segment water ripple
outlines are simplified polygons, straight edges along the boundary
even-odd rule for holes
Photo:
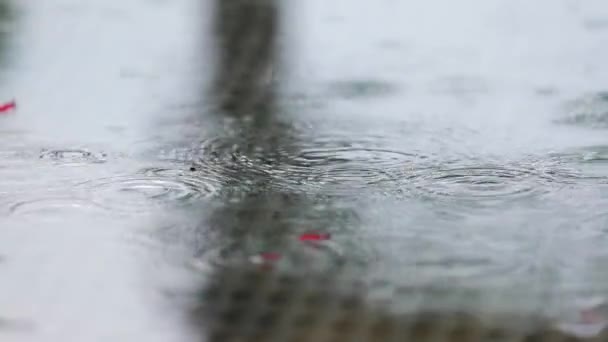
[[[429,168],[418,170],[408,177],[410,183],[409,187],[414,189],[414,194],[424,197],[440,199],[448,198],[460,201],[482,201],[486,203],[511,201],[540,196],[549,192],[560,189],[565,184],[570,183],[575,175],[567,170],[562,170],[558,168],[544,167],[535,163],[510,163],[512,164],[458,165],[447,167]]]
[[[503,235],[499,243],[494,243],[485,237],[481,237],[478,229],[464,230],[458,225],[451,226],[447,224],[433,231],[428,229],[414,230],[408,229],[405,234],[394,235],[378,234],[368,236],[368,241],[373,244],[381,255],[380,259],[389,264],[385,266],[399,271],[393,275],[400,277],[414,273],[418,274],[415,279],[411,279],[412,283],[444,280],[448,279],[479,282],[492,281],[506,275],[513,276],[524,271],[529,265],[526,259],[530,252],[535,246],[534,238],[515,245],[513,237]],[[403,253],[408,253],[407,259],[398,256]]]
[[[241,150],[242,147],[236,143],[234,139],[215,137],[200,142],[197,146],[186,148],[178,148],[167,151],[162,151],[159,159],[166,161],[190,165],[189,168],[192,172],[197,172],[224,185],[236,183],[247,183],[246,179],[248,175],[263,172]]]
[[[284,162],[275,172],[283,176],[283,181],[294,184],[302,184],[309,188],[322,189],[324,193],[334,193],[343,194],[355,192],[371,186],[388,187],[398,182],[404,175],[407,169],[413,165],[424,161],[427,156],[385,148],[366,146],[365,142],[356,142],[342,143],[326,140],[318,140],[312,142],[296,155],[285,158]]]
[[[50,160],[62,164],[76,164],[99,163],[104,163],[106,160],[106,154],[102,152],[100,153],[94,153],[87,150],[77,149],[58,149],[56,150],[42,150],[40,154],[39,158],[43,160]]]
[[[608,146],[603,146],[590,146],[568,150],[563,152],[551,154],[551,158],[562,164],[578,170],[579,174],[578,180],[582,181],[586,180],[593,181],[592,185],[603,184],[608,184]]]
[[[521,260],[514,260],[507,262],[502,259],[478,256],[451,255],[449,256],[437,256],[409,262],[405,262],[400,265],[403,272],[420,272],[420,278],[428,277],[431,278],[460,280],[471,279],[476,279],[477,281],[488,280],[507,273],[512,275],[519,272],[525,265],[517,262]]]
[[[390,147],[382,136],[365,136],[354,139],[342,139],[334,134],[305,139],[292,144],[275,141],[271,137],[238,144],[236,139],[222,138],[212,138],[204,141],[194,148],[164,152],[161,159],[173,162],[190,163],[193,169],[204,174],[222,184],[244,189],[268,186],[282,190],[309,192],[322,192],[326,194],[348,194],[371,186],[387,188],[390,183],[396,183],[410,166],[428,158],[415,152],[405,152]]]
[[[570,124],[592,128],[608,128],[608,92],[596,92],[598,93],[589,94],[584,96],[579,99],[571,101],[565,105],[566,115],[557,121],[560,123]]]
[[[329,133],[301,134],[285,143],[270,136],[257,139],[212,138],[204,141],[194,148],[173,151],[171,155],[165,154],[163,159],[191,164],[193,170],[200,173],[222,185],[246,191],[251,190],[277,189],[311,194],[338,195],[359,195],[362,191],[368,194],[394,195],[471,201],[500,202],[541,196],[586,177],[575,166],[554,155],[539,157],[524,157],[520,160],[512,161],[488,158],[474,158],[456,154],[441,157],[432,153],[421,153],[419,149],[405,146],[395,136],[366,133],[359,134],[334,132]],[[598,153],[588,157],[596,161],[602,158]]]
[[[33,199],[25,199],[12,204],[7,208],[10,215],[26,216],[27,215],[38,215],[46,213],[50,214],[52,216],[56,216],[58,212],[66,210],[70,211],[89,212],[103,209],[101,206],[87,199],[74,197],[58,197],[35,198]]]
[[[153,168],[143,170],[137,175],[126,175],[100,179],[79,184],[90,192],[93,200],[105,207],[129,213],[153,210],[159,206],[168,206],[188,203],[196,199],[212,196],[217,192],[217,185],[211,180],[188,170]]]

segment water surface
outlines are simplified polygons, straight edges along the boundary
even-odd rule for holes
[[[319,259],[351,263],[369,279],[394,288],[444,283],[472,287],[501,306],[567,310],[577,299],[606,294],[608,200],[607,73],[608,8],[600,1],[439,1],[287,1],[274,8],[250,8],[249,33],[277,38],[242,48],[230,32],[248,32],[238,20],[214,24],[212,16],[237,12],[195,0],[126,2],[122,1],[0,1],[0,100],[18,99],[18,111],[0,115],[0,333],[4,341],[114,340],[196,341],[179,299],[202,280],[198,266],[240,260],[264,251],[283,251],[299,234],[313,230],[331,233],[333,246],[320,252]],[[242,52],[235,58],[216,58],[230,48]]]

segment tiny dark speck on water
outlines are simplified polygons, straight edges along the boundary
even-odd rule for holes
[[[189,170],[193,172],[197,170],[196,169],[195,167],[190,167],[190,169]]]

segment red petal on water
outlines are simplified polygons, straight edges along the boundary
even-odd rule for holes
[[[281,255],[277,253],[267,252],[263,252],[265,253],[260,253],[260,255],[264,261],[276,261],[280,259],[281,257]]]
[[[302,241],[322,241],[329,240],[332,236],[328,233],[304,233],[299,236],[299,240]]]
[[[0,104],[0,112],[7,112],[12,110],[16,108],[16,103],[14,100],[3,104]]]

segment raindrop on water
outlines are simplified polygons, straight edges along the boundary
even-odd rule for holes
[[[608,92],[597,92],[599,93],[588,94],[579,99],[570,102],[565,105],[566,114],[556,122],[576,125],[592,128],[608,128]]]
[[[50,160],[62,164],[75,164],[98,163],[102,163],[106,162],[107,155],[103,152],[99,153],[94,153],[86,150],[76,149],[61,149],[57,150],[42,150],[39,157],[42,160]]]

